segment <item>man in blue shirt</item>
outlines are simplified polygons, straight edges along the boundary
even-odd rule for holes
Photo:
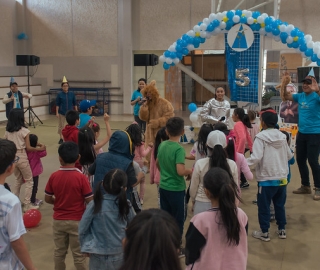
[[[63,91],[59,92],[56,98],[56,115],[59,120],[58,127],[58,134],[60,135],[60,139],[58,143],[61,144],[63,143],[62,129],[64,128],[65,124],[65,115],[68,110],[72,110],[73,109],[77,111],[77,106],[75,96],[73,92],[69,92],[68,89],[69,89],[69,85],[67,81],[65,79],[61,84],[62,90]]]
[[[309,170],[307,164],[307,159],[311,168],[314,181],[315,191],[313,198],[315,200],[320,200],[320,167],[319,163],[320,141],[320,93],[318,84],[313,76],[307,76],[303,81],[302,79],[303,84],[302,88],[304,93],[292,94],[284,91],[284,95],[285,99],[297,102],[298,104],[299,120],[298,124],[299,130],[296,141],[296,156],[301,178],[301,187],[293,191],[294,194],[311,194],[311,191],[309,175]]]
[[[141,91],[146,85],[146,81],[144,78],[140,78],[138,82],[138,89],[133,92],[131,100],[131,105],[134,106],[134,120],[137,122],[141,129],[144,134],[146,127],[146,122],[141,120],[139,117],[139,113],[140,107],[141,106],[143,102],[142,100],[143,96],[142,97]]]

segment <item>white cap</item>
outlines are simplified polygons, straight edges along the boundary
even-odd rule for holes
[[[226,137],[224,133],[218,130],[217,130],[210,132],[207,138],[207,144],[210,148],[214,148],[215,145],[221,145],[224,149],[227,145],[226,141]]]

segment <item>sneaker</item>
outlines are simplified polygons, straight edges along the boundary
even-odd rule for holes
[[[264,233],[261,231],[253,231],[252,236],[255,238],[259,239],[263,241],[270,241],[269,234],[268,232]]]
[[[43,200],[37,199],[36,198],[35,205],[41,206],[40,205],[44,204],[43,203]]]
[[[143,199],[140,199],[141,206],[142,205],[143,205],[144,202]]]
[[[185,256],[185,248],[181,247],[180,246],[180,250],[178,256],[180,258],[186,257]]]
[[[311,194],[311,188],[309,186],[305,186],[301,185],[301,187],[293,191],[294,194]]]
[[[242,188],[248,188],[250,186],[248,182],[247,181],[245,182],[240,184],[240,188],[244,189]]]
[[[33,209],[37,209],[40,207],[36,205],[34,205],[31,203],[28,204],[24,204],[23,207],[23,212],[27,212],[29,210]]]
[[[282,230],[277,230],[276,233],[277,233],[279,238],[282,239],[286,239],[286,232],[283,228]]]
[[[320,200],[320,188],[315,188],[315,193],[313,197],[314,200]]]
[[[62,144],[63,143],[63,139],[61,137],[58,143],[58,144]]]

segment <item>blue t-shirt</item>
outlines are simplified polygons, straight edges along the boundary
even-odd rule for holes
[[[313,92],[307,95],[304,93],[293,94],[292,96],[294,101],[298,103],[299,121],[298,125],[299,127],[299,132],[303,133],[304,134],[319,134],[320,132],[320,97],[317,93]]]
[[[140,90],[135,90],[132,95],[131,101],[135,100],[136,99],[139,97],[141,97],[142,100],[143,95],[142,95]],[[138,117],[140,108],[141,105],[137,102],[134,106],[134,115],[137,115]]]
[[[83,113],[82,113],[79,115],[80,123],[78,127],[79,129],[86,125],[91,118],[91,116],[87,114]]]

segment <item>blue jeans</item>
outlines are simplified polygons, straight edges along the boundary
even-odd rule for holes
[[[146,128],[146,122],[140,119],[138,115],[134,115],[134,120],[137,122],[141,129],[143,133],[145,132]]]
[[[272,200],[274,206],[275,214],[275,218],[277,222],[278,230],[285,229],[286,221],[285,207],[286,197],[286,186],[259,186],[258,189],[257,202],[258,200],[258,217],[261,230],[264,233],[269,231],[270,223],[270,205]]]
[[[320,144],[320,134],[305,134],[298,132],[296,143],[296,154],[297,162],[301,178],[301,185],[310,187],[309,170],[307,164],[307,159],[311,168],[315,187],[320,189],[320,169],[319,160]]]
[[[160,206],[162,210],[166,211],[175,218],[179,227],[181,235],[181,239],[182,237],[185,218],[185,191],[170,191],[159,188],[160,194]]]
[[[90,254],[89,269],[92,270],[119,270],[123,263],[123,253],[120,254],[112,255],[104,255],[94,254]]]

